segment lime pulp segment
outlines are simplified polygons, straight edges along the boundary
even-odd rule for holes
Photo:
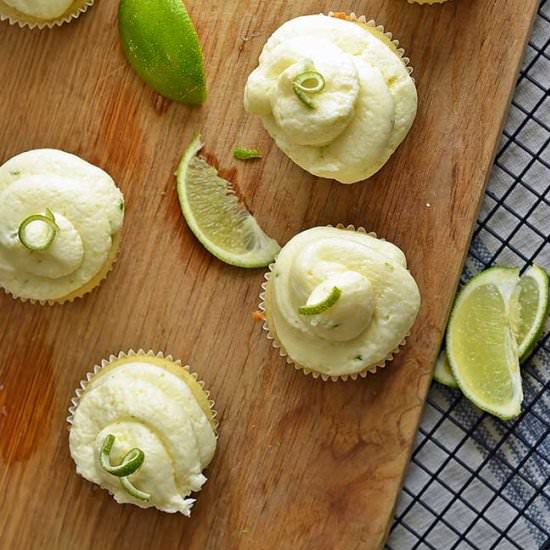
[[[277,242],[266,235],[236,194],[231,183],[219,176],[217,170],[197,155],[202,147],[200,136],[196,136],[185,152],[176,172],[178,194],[182,211],[188,225],[200,242],[215,256],[226,263],[240,267],[252,268],[265,266],[272,262],[280,248]]]
[[[514,310],[512,318],[514,330],[519,348],[520,361],[527,359],[540,337],[544,328],[545,322],[548,317],[550,304],[549,295],[549,277],[545,270],[538,266],[531,266],[521,278],[515,290],[513,305]]]
[[[446,341],[448,358],[454,376],[464,395],[480,408],[503,418],[511,418],[518,415],[523,397],[519,364],[518,347],[512,330],[509,305],[519,277],[519,270],[510,268],[497,268],[487,269],[475,277],[465,286],[459,294],[452,312],[448,328]]]

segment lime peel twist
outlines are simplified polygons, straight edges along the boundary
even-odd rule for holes
[[[110,461],[110,453],[116,438],[110,433],[105,439],[102,446],[100,454],[100,463],[102,468],[110,474],[119,478],[122,487],[132,496],[141,500],[148,501],[151,495],[136,488],[131,482],[128,477],[137,471],[142,465],[145,459],[144,452],[138,448],[131,449],[123,458],[119,465],[112,465]]]
[[[121,477],[120,480],[121,486],[132,496],[140,500],[144,501],[148,501],[151,496],[150,494],[140,490],[135,487],[130,481],[127,477]]]
[[[292,81],[293,91],[301,102],[307,107],[311,109],[315,109],[315,104],[309,96],[312,95],[319,94],[325,87],[325,80],[321,73],[313,70],[309,70],[297,75]]]
[[[322,301],[318,303],[310,305],[306,305],[299,307],[298,312],[302,315],[314,315],[322,313],[327,310],[335,304],[339,299],[342,293],[341,289],[337,287],[333,287],[333,288],[329,295]]]
[[[44,215],[40,214],[31,215],[22,220],[18,229],[18,236],[19,240],[24,247],[31,251],[43,251],[49,248],[53,242],[60,228],[56,223],[54,214],[50,209],[46,208]],[[47,225],[49,230],[47,238],[42,243],[34,244],[29,240],[26,234],[27,227],[34,222],[41,222]]]

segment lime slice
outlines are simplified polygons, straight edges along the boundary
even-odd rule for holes
[[[124,50],[130,64],[139,76],[161,95],[178,102],[190,104],[202,104],[206,99],[206,84],[201,47],[194,26],[182,0],[121,0],[119,7],[119,30]]]
[[[331,291],[323,301],[317,303],[301,306],[298,310],[301,315],[314,315],[322,313],[332,307],[339,299],[341,295],[341,289],[337,287],[333,287]]]
[[[183,155],[176,173],[178,194],[182,211],[188,225],[200,242],[215,256],[226,263],[240,267],[250,268],[263,267],[272,262],[280,250],[278,243],[266,235],[234,191],[231,183],[220,177],[215,169],[197,155],[203,145],[200,136],[196,136]]]
[[[540,337],[544,328],[545,322],[548,317],[550,304],[549,295],[549,277],[545,270],[537,266],[532,266],[525,273],[520,280],[515,290],[513,298],[513,315],[512,319],[514,331],[518,343],[520,360],[522,362],[528,358]]]
[[[459,387],[457,382],[453,374],[448,361],[447,355],[445,350],[441,350],[437,360],[433,376],[436,381],[441,384],[451,388],[455,389]]]
[[[513,301],[512,297],[519,278],[519,269],[496,267],[484,271],[471,279],[458,295],[449,322],[446,339],[447,354],[453,375],[464,395],[480,408],[504,419],[513,418],[520,413],[523,396],[519,362],[518,348],[512,328],[510,305]]]

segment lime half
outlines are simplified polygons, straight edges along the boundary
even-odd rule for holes
[[[532,266],[525,273],[520,280],[514,292],[512,308],[513,312],[512,322],[519,349],[519,356],[521,362],[528,358],[540,337],[544,328],[545,322],[548,317],[550,304],[549,295],[549,277],[545,270],[537,266]]]
[[[507,420],[519,415],[523,398],[518,349],[512,326],[510,305],[519,279],[519,269],[496,267],[484,271],[471,279],[458,295],[452,312],[447,330],[446,343],[447,356],[454,376],[463,394],[481,409]]]
[[[440,353],[437,360],[433,376],[435,380],[439,383],[454,389],[458,388],[458,384],[453,374],[450,366],[448,360],[447,355],[445,350],[443,349]]]
[[[194,26],[182,0],[121,0],[119,7],[119,30],[123,47],[129,62],[138,75],[161,95],[175,101],[190,104],[202,104],[206,99],[206,84],[201,47]]]
[[[264,267],[273,261],[280,248],[277,242],[266,235],[234,191],[231,183],[219,176],[217,170],[197,155],[203,145],[200,136],[196,136],[183,155],[177,170],[177,190],[182,211],[188,225],[200,242],[215,256],[226,263],[236,266],[249,268]]]

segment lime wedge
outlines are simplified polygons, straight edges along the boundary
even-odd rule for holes
[[[511,295],[510,311],[512,327],[518,346],[518,351],[520,363],[525,361],[529,356],[540,338],[550,311],[550,278],[545,270],[538,266],[532,266],[524,274],[517,283]],[[446,353],[443,349],[438,358],[434,372],[434,378],[437,382],[454,388],[458,387],[447,359]]]
[[[519,279],[519,269],[496,267],[484,271],[471,279],[458,295],[452,311],[447,331],[446,342],[447,356],[454,376],[463,394],[481,409],[504,419],[512,418],[520,414],[523,395],[519,363],[518,346],[512,329],[511,310],[512,297]]]
[[[175,101],[190,104],[202,104],[206,99],[206,84],[201,47],[194,26],[182,0],[121,0],[119,7],[119,30],[124,50],[130,64],[139,76],[161,95]]]
[[[518,344],[520,360],[522,362],[528,358],[540,337],[544,328],[545,322],[548,317],[550,304],[549,295],[549,277],[545,270],[538,266],[532,266],[525,273],[520,280],[514,292],[512,308],[513,312],[512,322],[514,331]]]
[[[272,262],[280,250],[278,243],[266,235],[236,194],[231,183],[219,176],[217,171],[204,160],[196,155],[203,146],[200,136],[196,136],[184,153],[177,170],[177,190],[182,211],[188,225],[200,242],[215,256],[226,263],[240,267],[250,268],[263,267]]]
[[[448,387],[455,389],[459,387],[457,382],[453,374],[448,361],[446,352],[443,348],[440,353],[437,360],[435,368],[433,377],[435,380],[437,382]]]

